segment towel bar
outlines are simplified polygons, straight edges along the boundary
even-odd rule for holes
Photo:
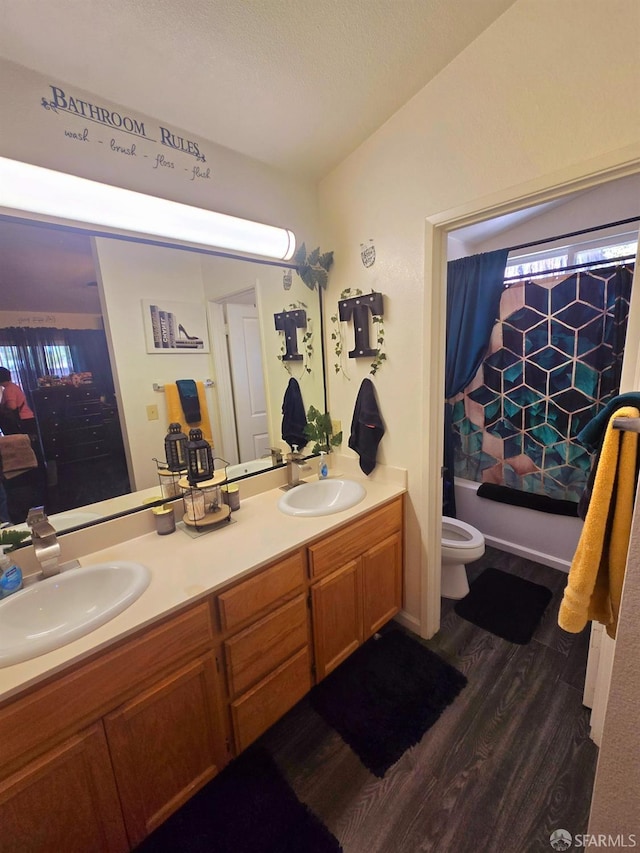
[[[613,422],[613,428],[625,431],[640,432],[640,418],[615,418]]]
[[[157,383],[153,383],[153,390],[157,392],[164,392],[165,386]],[[202,384],[207,388],[211,387],[215,387],[215,382],[210,379],[205,379]]]

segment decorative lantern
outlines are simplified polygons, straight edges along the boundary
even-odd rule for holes
[[[189,434],[189,438],[186,444],[187,458],[187,477],[188,481],[191,485],[211,479],[213,475],[214,469],[213,457],[210,444],[203,438],[201,429],[195,428],[190,430]]]
[[[180,424],[174,422],[169,425],[169,431],[165,438],[165,453],[167,462],[167,466],[170,471],[184,471],[187,467],[187,453],[186,449],[188,440],[186,435],[182,432]]]

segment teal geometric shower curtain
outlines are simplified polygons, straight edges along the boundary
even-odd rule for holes
[[[452,400],[456,476],[479,482],[494,483],[559,499],[578,501],[585,487],[591,461],[590,455],[575,439],[578,433],[613,396],[618,395],[634,265],[614,265],[590,271],[543,277],[506,287],[500,302],[500,311],[486,355],[473,381]]]

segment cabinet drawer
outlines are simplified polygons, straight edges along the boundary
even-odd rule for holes
[[[101,716],[131,692],[187,655],[195,655],[210,646],[213,634],[208,604],[200,604],[168,622],[153,629],[86,664],[82,665],[73,672],[0,709],[0,768],[7,767],[22,755],[44,747],[48,740],[53,740]]]
[[[76,461],[94,458],[98,456],[105,455],[108,451],[105,441],[96,441],[91,443],[85,443],[74,446],[72,445],[65,447],[62,457],[62,461]]]
[[[67,413],[70,418],[80,417],[88,415],[101,415],[101,403],[99,400],[87,401],[71,403],[68,408]]]
[[[374,545],[402,529],[402,497],[369,514],[365,519],[351,524],[346,528],[309,547],[309,569],[312,577],[318,577],[352,560]]]
[[[307,608],[304,595],[299,596],[224,643],[230,694],[236,697],[276,668],[308,642]]]
[[[231,703],[231,712],[235,734],[237,751],[242,751],[247,747],[300,700],[304,697],[311,687],[309,648],[305,647],[242,697]]]
[[[248,580],[240,583],[218,596],[218,603],[220,620],[223,631],[233,629],[250,619],[261,615],[290,599],[301,590],[304,582],[305,562],[304,551],[299,551]]]

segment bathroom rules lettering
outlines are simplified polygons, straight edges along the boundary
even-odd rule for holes
[[[158,170],[173,170],[177,173],[187,172],[191,181],[211,179],[211,169],[204,166],[206,158],[199,143],[183,136],[162,125],[151,126],[147,121],[103,105],[86,100],[59,86],[49,85],[50,93],[41,98],[40,106],[63,120],[71,119],[71,124],[64,126],[64,136],[70,143],[84,145],[88,144],[101,145],[114,156],[148,160],[150,168]],[[195,158],[197,165],[185,166],[183,156]]]

